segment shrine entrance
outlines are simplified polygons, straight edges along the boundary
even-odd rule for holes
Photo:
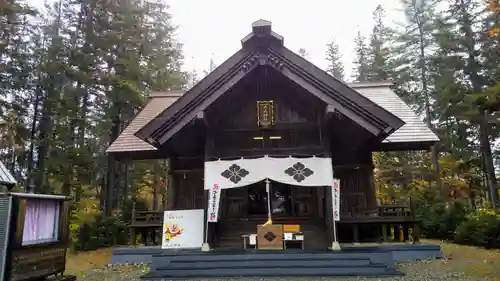
[[[324,197],[322,193],[323,188],[294,186],[273,181],[271,181],[270,186],[271,208],[271,212],[273,219],[286,218],[301,218],[322,217],[324,211],[321,206]],[[223,190],[221,201],[221,220],[248,219],[267,219],[268,209],[266,186],[265,182],[263,181],[245,187]]]
[[[327,228],[324,205],[326,188],[322,187],[307,187],[295,186],[272,181],[270,185],[271,213],[273,224],[284,225],[299,225],[302,232],[307,233],[306,248],[323,249],[331,242],[325,232]],[[223,190],[220,205],[221,211],[218,222],[214,224],[215,228],[213,246],[220,248],[242,248],[242,236],[256,232],[258,225],[264,224],[268,218],[268,199],[265,180],[251,185],[243,187]],[[301,248],[301,243],[291,243],[288,248]]]

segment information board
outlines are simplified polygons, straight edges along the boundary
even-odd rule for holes
[[[162,245],[162,249],[180,249],[199,248],[203,245],[204,215],[204,209],[196,209],[194,210],[187,210],[165,211],[164,214],[163,226]]]

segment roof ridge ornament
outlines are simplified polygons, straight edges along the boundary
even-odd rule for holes
[[[251,69],[256,65],[259,64],[260,53],[258,52],[257,52],[249,58],[242,66],[242,69],[246,72],[247,72]]]
[[[284,65],[280,59],[275,56],[271,54],[268,54],[267,57],[267,63],[275,68],[279,70],[282,70],[284,67]]]
[[[241,66],[244,71],[247,72],[252,69],[258,64],[263,65],[268,65],[278,70],[282,70],[284,68],[284,64],[281,59],[271,54],[267,54],[267,55],[257,52],[254,54],[244,62],[242,66]]]
[[[260,19],[252,23],[252,32],[243,38],[241,41],[243,48],[248,47],[254,45],[276,45],[283,46],[283,36],[280,35],[272,31],[272,23],[269,21]]]

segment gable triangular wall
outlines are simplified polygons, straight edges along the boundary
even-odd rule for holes
[[[256,68],[264,66],[271,67],[324,102],[327,110],[337,111],[349,118],[375,136],[383,139],[404,125],[404,121],[357,92],[346,84],[329,75],[306,60],[284,47],[282,37],[273,32],[269,22],[259,21],[253,24],[253,32],[242,40],[242,48],[181,97],[177,101],[138,131],[135,135],[139,138],[157,147],[161,146],[211,104],[234,86],[249,73]]]

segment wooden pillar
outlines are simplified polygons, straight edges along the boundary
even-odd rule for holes
[[[404,225],[403,223],[403,241],[409,241],[409,226],[406,222]]]
[[[164,175],[165,179],[164,181],[164,185],[162,188],[162,194],[161,207],[161,211],[163,211],[167,210],[168,189],[169,181],[169,172],[170,168],[169,159],[165,159],[165,168]]]
[[[420,231],[417,220],[416,213],[416,205],[414,200],[410,197],[410,203],[411,217],[413,218],[412,229],[412,233],[413,243],[419,243],[420,241]]]
[[[325,219],[326,231],[327,239],[326,240],[329,245],[333,240],[334,235],[333,230],[333,205],[331,192],[332,186],[328,186],[330,187],[324,187],[325,205],[325,210],[326,212],[324,218]],[[337,226],[338,228],[338,224],[337,222]]]
[[[392,228],[392,224],[387,224],[387,234],[386,234],[388,238],[388,241],[391,241],[393,238]]]
[[[113,205],[114,200],[113,199],[115,184],[115,174],[116,164],[115,160],[113,156],[108,154],[107,179],[105,187],[105,192],[103,192],[104,196],[104,212],[106,216],[111,216]]]
[[[388,228],[387,224],[383,223],[382,224],[382,242],[388,242],[387,230]]]
[[[359,241],[359,225],[356,223],[355,222],[352,226],[353,236],[353,241],[354,243],[358,243]]]
[[[363,167],[364,170],[362,174],[368,178],[368,183],[366,187],[365,186],[366,200],[367,207],[374,207],[378,205],[376,194],[376,190],[374,176],[374,171],[373,173],[374,168],[373,163],[371,157],[370,158],[370,162],[367,166]]]
[[[419,223],[413,223],[413,229],[412,233],[413,239],[413,243],[419,243],[420,241],[420,230],[418,224]]]
[[[207,234],[207,242],[210,246],[211,249],[215,246],[214,243],[216,239],[217,231],[216,233],[215,223],[207,223],[208,219],[208,211],[209,191],[205,189],[203,195],[205,215],[204,222],[204,229]],[[210,161],[210,157],[212,156],[214,148],[214,136],[212,131],[209,125],[205,115],[203,113],[203,119],[205,120],[208,131],[207,132],[207,136],[205,146],[205,150],[204,161]],[[222,207],[223,202],[222,197],[223,199],[222,193],[220,197],[219,208],[219,214],[221,213],[220,210]],[[202,178],[205,179],[205,171],[203,168]],[[203,190],[204,188],[204,181],[203,183]],[[219,218],[220,221],[220,215]]]
[[[172,162],[170,158],[168,161],[167,187],[166,188],[167,197],[166,208],[168,210],[175,210],[176,206],[176,185],[174,178],[175,178],[173,174],[172,173]]]
[[[394,238],[393,236],[394,240],[393,238],[394,241],[399,241],[400,231],[400,226],[399,224],[395,224],[394,227]]]
[[[129,243],[131,246],[135,246],[136,238],[136,234],[135,227],[133,227],[129,226],[130,234],[130,239]],[[135,223],[136,209],[136,204],[135,202],[133,203],[131,219],[130,225],[132,225]]]

